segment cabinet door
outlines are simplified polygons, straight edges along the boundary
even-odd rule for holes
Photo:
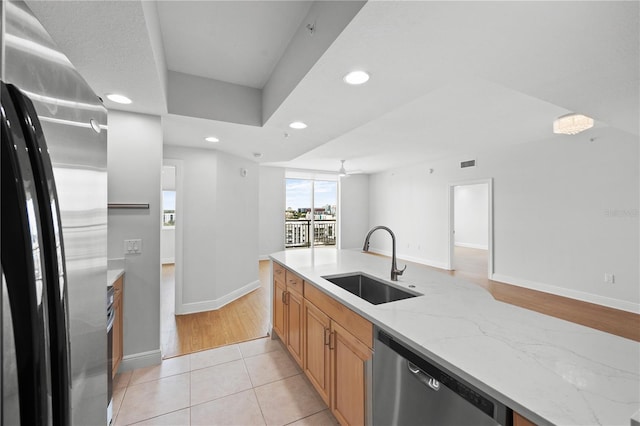
[[[274,279],[273,304],[273,328],[283,342],[286,343],[286,329],[285,325],[286,317],[286,307],[284,301],[286,290],[285,284],[284,283]]]
[[[329,317],[308,301],[304,299],[303,303],[304,313],[304,364],[303,369],[312,384],[328,406],[330,405],[330,352],[329,348],[330,328],[330,321]]]
[[[536,424],[530,421],[518,413],[514,411],[513,414],[513,426],[536,426]]]
[[[115,377],[121,360],[123,356],[123,324],[122,320],[123,316],[122,301],[122,291],[114,293],[114,302],[113,306],[114,312],[114,322],[112,328],[112,376]]]
[[[339,325],[331,321],[331,407],[332,412],[341,425],[365,425],[365,411],[366,389],[365,383],[366,371],[366,362],[373,356],[370,349]]]
[[[303,364],[303,337],[302,333],[303,329],[303,314],[302,297],[294,291],[287,291],[285,300],[287,304],[287,331],[286,329],[287,339],[286,343],[289,351],[293,357],[302,368]]]

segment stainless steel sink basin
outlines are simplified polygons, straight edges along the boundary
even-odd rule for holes
[[[345,274],[329,276],[323,276],[323,278],[372,304],[376,305],[414,297],[422,295],[422,294],[412,292],[396,287],[376,278],[360,273],[353,273],[349,274]]]

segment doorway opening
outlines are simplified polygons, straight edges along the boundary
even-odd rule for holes
[[[161,265],[160,302],[160,313],[161,347],[163,355],[166,355],[165,349],[168,342],[173,338],[176,324],[175,314],[176,300],[178,292],[176,288],[176,269],[179,253],[177,249],[178,241],[176,234],[178,230],[179,216],[182,213],[178,207],[178,200],[181,195],[178,190],[178,165],[176,161],[164,159],[161,176],[162,192],[161,244]]]
[[[450,209],[449,232],[449,269],[456,271],[456,276],[466,277],[480,283],[486,282],[493,277],[493,211],[492,178],[458,183],[449,184]]]

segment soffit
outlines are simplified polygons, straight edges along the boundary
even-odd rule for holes
[[[104,99],[105,107],[159,115],[166,113],[165,87],[157,67],[152,45],[153,43],[147,28],[146,18],[141,2],[135,1],[27,1],[28,5],[43,24],[57,44],[97,94],[102,97],[109,93],[125,93],[131,98],[136,100],[135,105],[125,106],[116,104]]]
[[[337,171],[340,158],[357,163],[357,168],[368,173],[447,154],[464,153],[551,137],[551,120],[564,113],[574,111],[593,116],[599,125],[583,135],[597,137],[599,130],[609,126],[638,136],[639,108],[638,2],[401,2],[371,1],[365,5],[294,88],[262,127],[162,114],[166,144],[212,148],[202,140],[208,134],[221,134],[229,143],[217,144],[216,148],[254,161],[253,152],[264,153],[260,163]],[[64,1],[53,7],[30,1],[56,18],[54,23],[43,21],[54,37],[96,91],[119,84],[137,91],[143,105],[163,102],[149,36],[144,34],[138,2],[115,2],[123,17],[112,10],[104,10],[110,24],[92,16],[75,28],[74,9],[93,16],[96,4],[113,2],[78,2],[71,7]],[[373,75],[369,83],[360,87],[348,87],[341,81],[345,73],[354,68],[366,69]],[[304,120],[310,127],[302,132],[289,129],[288,124],[294,120]],[[234,46],[232,37],[218,37],[213,43]],[[216,2],[197,2],[206,10]],[[194,45],[187,48],[197,55],[202,49]],[[240,17],[234,21],[238,27],[246,27]],[[322,22],[317,22],[316,37],[323,28]],[[158,2],[159,14],[165,6]],[[260,37],[264,29],[251,36]]]
[[[158,3],[158,13],[164,46],[167,66],[169,70],[255,88],[262,88],[268,80],[274,68],[309,9],[313,2],[307,1],[163,1]]]

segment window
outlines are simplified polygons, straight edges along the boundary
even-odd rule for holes
[[[174,227],[175,225],[176,195],[176,191],[163,191],[163,227]]]
[[[307,178],[294,176],[286,178],[285,240],[285,248],[320,246],[335,246],[337,234],[337,200],[338,182],[334,176],[313,178]]]

